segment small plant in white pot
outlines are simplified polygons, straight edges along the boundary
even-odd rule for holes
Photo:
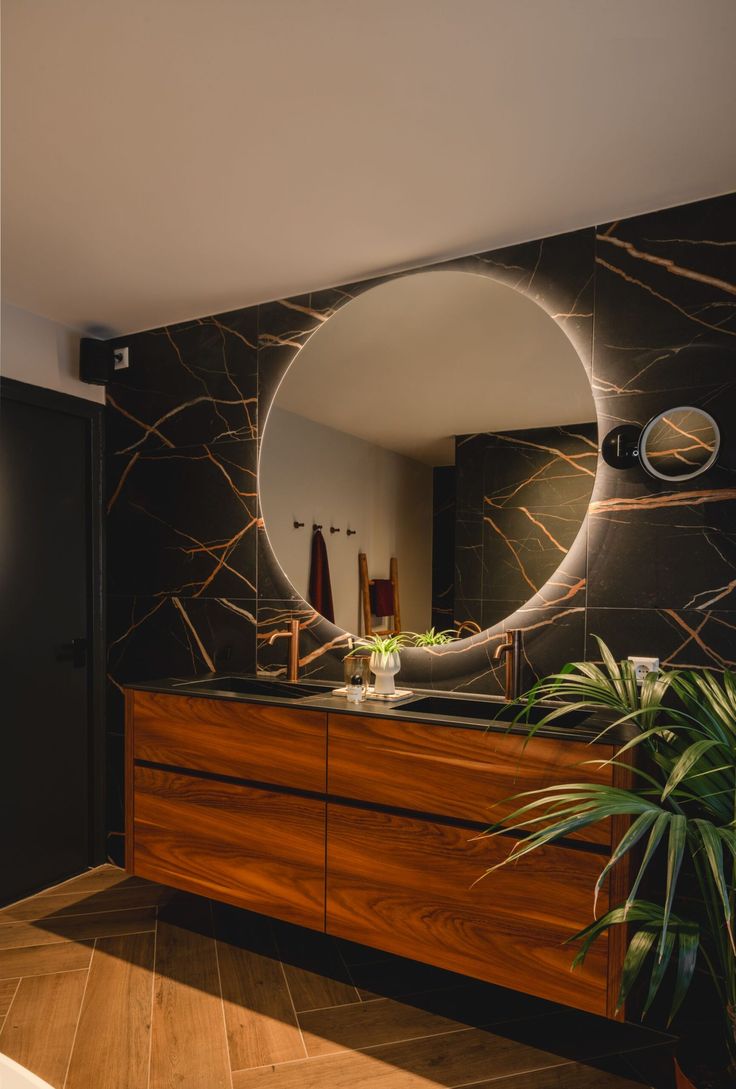
[[[381,695],[392,695],[396,692],[394,677],[401,667],[400,656],[400,649],[411,642],[411,637],[406,632],[383,636],[375,634],[369,637],[356,640],[357,644],[348,656],[370,652],[369,666],[375,676],[374,693]]]

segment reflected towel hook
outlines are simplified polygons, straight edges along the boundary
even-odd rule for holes
[[[348,536],[357,534],[357,531],[349,528],[346,531],[346,535]]]
[[[322,524],[318,524],[314,523],[312,527],[313,531],[318,531],[322,529],[323,528]]]
[[[331,526],[330,529],[330,534],[333,534],[341,532],[340,528],[338,528]]]
[[[295,529],[302,528],[305,524],[306,523],[296,520],[293,521],[293,526]]]

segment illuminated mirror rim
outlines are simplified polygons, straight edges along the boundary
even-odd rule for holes
[[[458,273],[477,277],[511,289],[539,307],[567,338],[587,379],[595,412],[595,422],[600,436],[600,421],[591,369],[591,361],[586,362],[570,330],[566,327],[564,314],[561,321],[554,310],[546,305],[543,299],[513,285],[489,272],[443,266],[429,266],[414,269],[381,279],[376,283],[369,283],[356,294],[347,298],[332,310],[326,320],[329,321],[373,289],[407,277],[440,271]],[[586,537],[590,506],[582,520],[577,534],[566,555],[544,583],[520,606],[488,627],[459,636],[449,644],[422,648],[411,648],[413,653],[421,649],[435,655],[454,654],[480,641],[484,643],[488,636],[505,630],[509,619],[538,600],[542,606],[544,591],[564,568],[567,557],[580,539]],[[273,392],[262,425],[258,456],[258,489],[260,494],[261,461],[263,440],[272,408],[276,405],[280,388],[305,348],[325,325],[323,318],[296,349],[292,358],[285,368]],[[321,615],[295,588],[289,575],[284,568],[273,546],[268,530],[267,519],[260,522],[273,560],[296,596],[295,601],[300,601],[310,609]],[[349,638],[361,638],[357,632],[350,632],[333,622],[325,621],[337,632]],[[596,490],[599,475],[597,465],[591,487],[591,504]]]

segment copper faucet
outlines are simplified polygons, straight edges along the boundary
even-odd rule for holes
[[[267,641],[269,645],[273,645],[276,639],[283,637],[290,639],[287,675],[287,681],[294,682],[298,680],[299,662],[299,636],[300,626],[298,618],[292,618],[289,622],[289,630],[286,632],[276,630]]]
[[[513,629],[505,632],[505,640],[496,647],[493,657],[496,661],[505,655],[505,699],[509,702],[515,702],[521,696],[521,672],[522,638],[521,630]]]

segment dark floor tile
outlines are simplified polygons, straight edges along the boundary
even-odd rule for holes
[[[281,957],[296,1011],[314,1010],[357,1002],[358,995],[347,968],[341,956],[335,939],[329,936],[285,923],[275,923],[274,930],[278,950]]]
[[[506,1023],[496,1031],[514,1040],[557,1055],[561,1060],[578,1062],[599,1056],[616,1055],[632,1051],[671,1043],[670,1037],[638,1024],[617,1022],[601,1017],[570,1009],[563,1009],[551,1015]]]
[[[642,1089],[642,1083],[626,1073],[619,1073],[615,1070],[602,1069],[595,1064],[570,1063],[539,1070],[526,1072],[509,1077],[495,1078],[473,1084],[473,1089]]]
[[[419,962],[398,957],[393,957],[389,960],[381,960],[359,965],[351,965],[350,972],[361,998],[382,997],[390,997],[459,986],[468,982],[468,977],[450,972]]]

